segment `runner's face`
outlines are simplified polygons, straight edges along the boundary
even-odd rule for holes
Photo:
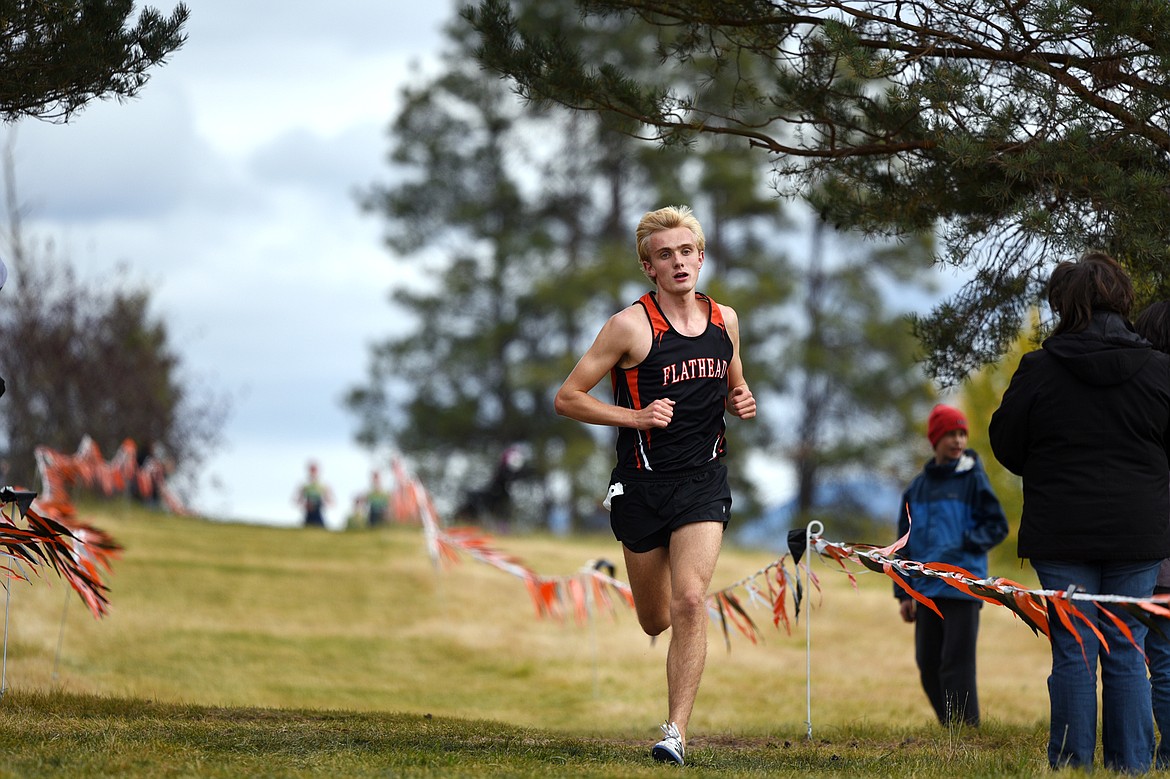
[[[661,290],[673,292],[686,292],[694,289],[705,254],[697,248],[694,235],[687,227],[677,227],[651,234],[649,241],[649,261],[642,263],[649,278],[655,282]]]

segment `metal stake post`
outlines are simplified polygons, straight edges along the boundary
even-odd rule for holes
[[[814,535],[819,536],[823,531],[823,526],[821,522],[813,520],[806,527],[805,569],[806,577],[805,593],[806,657],[806,738],[812,741],[812,704],[811,681],[811,615],[812,607],[811,595],[812,591],[811,580],[811,561],[814,551],[812,540]]]

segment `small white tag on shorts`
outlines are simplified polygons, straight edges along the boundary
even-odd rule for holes
[[[611,510],[611,501],[613,497],[623,495],[624,493],[624,488],[622,482],[613,482],[609,487],[607,495],[603,501],[602,505],[607,511]]]

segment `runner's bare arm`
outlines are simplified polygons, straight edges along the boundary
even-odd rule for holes
[[[608,375],[611,369],[639,351],[639,345],[648,349],[649,329],[641,308],[630,307],[612,316],[602,328],[594,342],[581,358],[558,391],[554,402],[556,413],[585,423],[642,429],[666,427],[672,419],[674,401],[667,399],[656,400],[644,409],[634,410],[603,402],[590,394],[591,390]]]
[[[756,415],[756,402],[745,380],[740,352],[740,344],[738,316],[734,310],[725,306],[721,306],[728,334],[733,346],[733,356],[728,372],[729,391],[726,406],[731,413],[742,419],[750,419]]]

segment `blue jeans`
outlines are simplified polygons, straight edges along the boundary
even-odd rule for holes
[[[1154,728],[1150,684],[1143,655],[1110,620],[1101,616],[1095,606],[1083,601],[1073,603],[1103,635],[1110,651],[1104,653],[1095,635],[1080,621],[1075,621],[1084,649],[1049,607],[1053,670],[1048,680],[1051,716],[1048,756],[1052,768],[1070,767],[1092,768],[1096,743],[1097,707],[1097,665],[1101,667],[1103,761],[1106,768],[1127,773],[1144,773],[1152,768],[1154,749]],[[1082,592],[1148,598],[1153,592],[1160,561],[1069,561],[1031,560],[1044,589],[1064,590],[1074,583]],[[1148,629],[1124,612],[1113,610],[1129,628],[1138,647],[1144,644]]]
[[[1148,631],[1145,641],[1145,648],[1149,668],[1152,691],[1153,714],[1160,736],[1155,762],[1157,770],[1170,768],[1170,619],[1154,615],[1153,621],[1161,629],[1161,634],[1152,629]]]

